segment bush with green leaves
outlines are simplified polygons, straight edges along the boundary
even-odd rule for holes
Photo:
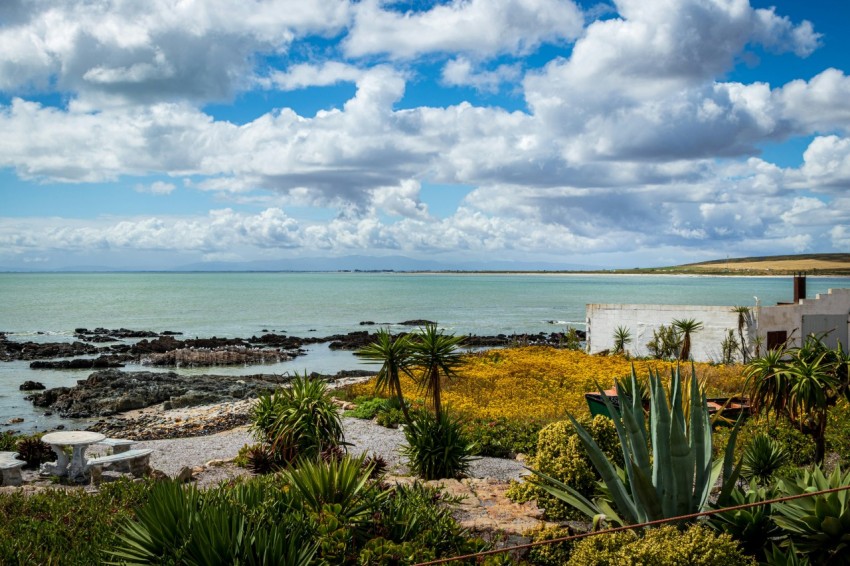
[[[528,559],[534,566],[562,566],[568,563],[568,562],[574,543],[573,541],[548,544],[533,547],[529,550]],[[533,542],[548,541],[574,535],[575,531],[571,527],[553,526],[548,527],[542,527],[529,533]]]
[[[102,549],[115,543],[116,537],[116,526],[132,514],[132,509],[146,500],[151,483],[120,480],[102,484],[97,493],[87,493],[81,489],[53,489],[36,492],[14,491],[0,494],[0,564],[59,564],[71,566],[85,566],[102,563]]]
[[[17,435],[10,431],[4,431],[0,436],[0,451],[16,451],[16,446],[18,441],[21,437]]]
[[[461,421],[443,409],[439,414],[435,415],[427,411],[419,411],[413,414],[409,425],[405,427],[404,432],[407,443],[402,446],[402,453],[408,460],[410,468],[417,476],[427,480],[460,477],[465,474],[472,460],[475,447],[466,437]]]
[[[299,460],[298,465],[279,474],[244,480],[203,491],[169,482],[157,487],[146,504],[139,507],[135,519],[124,523],[118,543],[111,548],[111,560],[129,564],[404,564],[479,551],[488,548],[482,541],[474,538],[453,519],[450,507],[458,500],[443,496],[438,489],[417,484],[391,487],[370,478],[370,468],[363,459],[346,457],[337,460],[325,461]]]
[[[571,566],[756,566],[756,560],[742,552],[738,545],[729,535],[716,533],[704,526],[692,525],[686,531],[681,531],[671,526],[649,529],[639,536],[632,531],[591,536],[575,543],[569,562]]]
[[[358,397],[354,402],[357,408],[345,412],[345,416],[356,418],[369,420],[373,419],[382,411],[387,409],[388,405],[388,400],[380,397]]]
[[[850,564],[850,489],[827,494],[802,498],[774,504],[774,521],[786,534],[799,552],[808,556],[813,563],[827,565]],[[810,492],[850,486],[850,472],[843,474],[839,466],[827,477],[818,465],[811,471],[805,470],[790,478],[784,478],[778,481],[776,487],[778,496],[792,496]]]
[[[260,397],[252,410],[251,416],[252,430],[257,440],[271,445],[275,451],[281,453],[279,460],[291,463],[296,457],[317,458],[325,448],[342,445],[344,438],[340,414],[330,397],[326,383],[319,379],[296,375],[288,387]]]
[[[600,479],[573,424],[568,421],[558,421],[547,426],[539,431],[535,458],[529,462],[529,467],[591,496],[596,492],[597,483]],[[515,502],[536,498],[539,507],[545,510],[547,518],[552,520],[585,519],[583,513],[533,483],[527,483],[524,488],[521,484],[515,484],[507,493]],[[613,421],[605,416],[598,415],[592,418],[586,416],[578,421],[590,434],[608,457],[619,466],[623,465],[619,441]]]
[[[465,423],[464,428],[467,435],[476,446],[476,455],[503,458],[509,458],[521,453],[533,457],[537,449],[538,435],[544,424],[540,421],[519,421],[500,417],[495,419],[471,419]]]

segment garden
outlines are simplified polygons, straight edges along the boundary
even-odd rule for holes
[[[237,459],[257,475],[204,490],[167,481],[113,482],[91,495],[72,490],[0,493],[0,563],[124,564],[410,564],[489,551],[493,546],[458,524],[451,512],[458,502],[427,480],[462,477],[475,456],[521,457],[533,473],[509,487],[509,496],[516,502],[535,501],[553,526],[528,533],[538,544],[519,560],[502,553],[488,554],[483,563],[557,565],[698,564],[850,564],[850,491],[850,433],[850,357],[812,337],[800,347],[770,351],[743,364],[701,364],[668,359],[630,359],[624,351],[597,357],[569,348],[523,347],[464,353],[461,340],[428,325],[417,333],[395,336],[381,330],[373,343],[357,352],[362,359],[381,364],[375,379],[332,392],[357,405],[348,415],[373,420],[386,427],[402,427],[407,442],[403,452],[416,479],[402,484],[389,480],[380,457],[353,457],[347,454],[340,413],[325,382],[298,376],[289,387],[262,395],[251,412],[251,431],[256,443],[246,446]],[[748,396],[753,415],[732,421],[708,410],[708,397]],[[614,389],[617,399],[602,397],[610,417],[590,414],[584,393]],[[12,449],[23,440],[6,435],[0,450]]]

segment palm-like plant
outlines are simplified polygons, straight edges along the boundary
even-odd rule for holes
[[[442,412],[441,401],[441,393],[442,379],[454,377],[462,359],[462,354],[459,348],[462,338],[451,335],[447,335],[437,329],[436,324],[428,324],[422,328],[411,342],[410,347],[412,365],[419,367],[422,371],[419,382],[427,398],[431,399],[434,409],[435,415],[439,418]]]
[[[395,337],[385,329],[381,329],[377,332],[374,342],[358,350],[355,355],[366,360],[366,363],[375,362],[383,363],[376,377],[376,391],[389,393],[397,398],[406,422],[410,422],[409,412],[403,396],[400,380],[400,373],[410,374],[410,363],[411,351],[409,338],[402,335]]]
[[[816,448],[815,461],[822,464],[825,454],[825,431],[827,423],[828,410],[842,397],[850,400],[850,381],[847,374],[850,361],[840,345],[834,350],[825,347],[818,337],[810,336],[801,347],[788,350],[777,349],[768,352],[765,356],[752,360],[745,371],[747,378],[746,387],[754,413],[764,413],[786,418],[793,426],[814,439]]]
[[[682,336],[682,343],[679,358],[681,360],[687,360],[690,358],[691,344],[691,334],[703,329],[703,323],[695,320],[696,319],[675,319],[672,321],[672,325]]]
[[[625,349],[626,345],[632,342],[632,338],[630,330],[626,327],[622,326],[618,326],[614,333],[614,354],[625,354]]]
[[[742,356],[743,364],[748,362],[749,353],[746,344],[743,331],[745,326],[749,323],[751,311],[750,308],[745,306],[736,306],[731,309],[733,313],[737,314],[737,327],[740,343],[739,345]]]

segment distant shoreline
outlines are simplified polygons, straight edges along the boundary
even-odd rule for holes
[[[319,271],[297,270],[214,270],[207,271],[129,270],[63,271],[0,271],[0,275],[74,275],[157,274],[169,275],[220,274],[353,274],[373,275],[377,274],[394,275],[507,275],[536,276],[571,276],[594,275],[617,276],[663,276],[712,277],[787,277],[803,272],[807,277],[818,278],[850,278],[850,269],[804,271],[806,270],[719,270],[668,268],[640,268],[631,270],[566,270],[562,271],[544,270],[521,271],[503,270],[323,270]]]

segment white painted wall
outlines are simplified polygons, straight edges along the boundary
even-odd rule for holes
[[[691,355],[695,361],[720,361],[722,357],[721,343],[727,335],[729,329],[735,330],[737,339],[737,325],[738,315],[732,311],[732,306],[651,305],[627,304],[588,304],[586,308],[587,336],[587,351],[592,354],[614,349],[614,334],[618,326],[623,326],[631,330],[632,342],[626,346],[628,351],[633,356],[650,356],[646,344],[652,340],[653,332],[663,325],[669,326],[674,319],[694,319],[703,323],[703,329],[691,335]]]
[[[756,324],[754,331],[766,342],[767,331],[786,330],[791,340],[789,346],[800,346],[803,338],[802,333],[802,318],[807,315],[830,314],[834,315],[841,314],[846,315],[850,325],[850,288],[829,289],[827,294],[818,294],[813,298],[800,300],[798,305],[786,305],[764,306],[755,309]],[[843,344],[846,352],[848,344]]]
[[[613,349],[615,332],[618,326],[624,326],[631,332],[632,342],[626,346],[628,351],[633,356],[649,356],[646,344],[652,340],[653,332],[663,324],[669,326],[674,319],[695,319],[703,323],[704,328],[692,335],[692,358],[698,361],[719,361],[723,358],[721,344],[731,328],[738,339],[737,326],[738,315],[732,311],[732,306],[651,305],[631,304],[587,304],[586,309],[587,337],[587,351],[592,354]],[[791,339],[789,346],[801,346],[803,316],[824,314],[829,315],[846,315],[850,326],[850,289],[829,289],[828,294],[818,294],[815,298],[803,299],[797,304],[753,307],[750,323],[745,331],[745,340],[751,346],[757,334],[766,345],[767,331],[785,330]],[[850,345],[844,343],[845,351],[850,350]]]

